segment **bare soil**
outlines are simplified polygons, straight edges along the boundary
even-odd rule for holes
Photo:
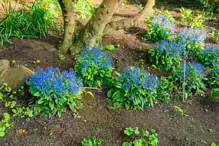
[[[109,104],[107,100],[106,89],[102,89],[99,91],[94,90],[95,97],[83,96],[84,107],[78,111],[78,117],[74,117],[73,113],[69,111],[63,114],[61,118],[56,118],[54,123],[51,123],[42,117],[37,117],[27,120],[18,118],[14,119],[14,126],[7,131],[6,137],[0,139],[0,145],[15,146],[79,146],[82,140],[90,136],[95,136],[100,139],[104,139],[104,146],[121,146],[124,141],[130,141],[123,133],[123,130],[128,127],[138,127],[146,130],[155,129],[159,135],[159,141],[161,146],[209,146],[213,142],[219,144],[219,104],[211,101],[208,96],[204,98],[199,97],[195,97],[185,103],[178,99],[173,99],[170,104],[157,103],[154,108],[148,108],[143,111],[128,111],[123,108],[116,110],[111,110],[108,108]],[[37,68],[58,67],[65,71],[74,66],[76,57],[68,55],[64,60],[59,60],[57,53],[56,47],[59,43],[60,39],[49,36],[48,38],[32,40],[27,38],[23,40],[12,38],[14,44],[6,44],[0,48],[0,59],[16,60],[18,65],[25,65],[35,71]],[[104,46],[112,44],[116,45],[120,44],[120,48],[106,53],[112,56],[114,64],[117,70],[121,70],[129,66],[143,66],[147,69],[149,65],[149,57],[147,51],[153,46],[154,42],[145,42],[141,40],[141,31],[145,31],[146,26],[142,25],[140,29],[135,28],[127,32],[122,32],[112,33],[104,36],[103,41]],[[123,9],[117,14],[115,19],[120,19],[120,17],[127,17],[136,13],[136,8],[132,5],[126,5],[125,8],[132,6],[133,13],[127,10],[127,14]],[[185,115],[183,117],[172,107],[176,105],[185,111]],[[158,76],[169,74],[168,72],[154,70],[150,71]],[[206,24],[211,27],[216,25],[217,28],[219,24],[214,21]],[[215,45],[210,36],[209,37],[205,43]],[[1,115],[6,111],[0,103],[0,113]],[[40,64],[33,64],[35,60],[40,60]],[[171,3],[175,6],[175,3]]]

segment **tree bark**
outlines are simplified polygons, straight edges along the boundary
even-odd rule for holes
[[[153,8],[153,7],[155,4],[155,0],[148,0],[148,1],[143,10],[139,13],[133,17],[113,22],[107,24],[103,32],[105,34],[106,34],[111,31],[122,30],[124,30],[137,25],[142,22],[143,22],[145,17],[150,13]]]
[[[103,31],[106,26],[110,21],[113,15],[122,3],[125,0],[104,0],[100,6],[98,7],[90,20],[80,32],[79,37],[80,40],[78,41],[82,41],[86,47],[93,47],[99,44],[99,43],[103,36]]]
[[[58,47],[61,54],[66,54],[71,46],[72,44],[73,39],[75,32],[76,24],[74,12],[72,1],[73,0],[58,0],[59,3],[62,10],[62,12],[64,19],[64,36],[63,41]]]

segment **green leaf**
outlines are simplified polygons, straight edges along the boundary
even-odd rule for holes
[[[50,109],[53,110],[54,108],[54,102],[52,101],[50,101],[49,104]]]
[[[219,88],[217,88],[213,90],[212,97],[216,99],[219,99]]]
[[[40,97],[40,93],[39,92],[35,92],[33,95],[33,96],[38,97]]]
[[[140,136],[141,134],[141,133],[138,127],[136,127],[135,132],[134,130],[135,135]]]
[[[125,142],[121,145],[124,146],[132,146],[132,142],[128,143],[130,142]]]
[[[3,98],[3,95],[0,91],[0,100],[4,99]]]
[[[114,90],[115,89],[111,89],[107,92],[107,96],[108,98],[112,97]]]
[[[128,136],[132,136],[134,132],[133,128],[129,127],[130,128],[126,128],[124,131],[124,135],[125,134]]]
[[[106,47],[106,50],[111,51],[115,49],[115,46],[114,45],[110,45]]]
[[[4,115],[3,115],[5,120],[9,121],[10,119],[10,115],[8,113],[4,113]]]
[[[37,104],[42,104],[44,101],[45,100],[41,98],[41,99],[37,101]]]
[[[86,91],[86,94],[91,96],[94,97],[93,93],[89,91]]]
[[[5,136],[5,132],[1,131],[0,132],[0,137],[4,137]]]

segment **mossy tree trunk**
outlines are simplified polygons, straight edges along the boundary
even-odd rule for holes
[[[73,42],[75,32],[76,24],[74,11],[73,7],[72,0],[58,0],[59,3],[62,10],[62,12],[64,20],[64,37],[62,42],[58,47],[61,54],[66,54],[71,46],[72,44],[72,40]]]
[[[140,22],[144,21],[144,19],[150,12],[155,4],[155,0],[147,0],[147,2],[144,9],[136,15],[130,18],[117,21],[111,22],[111,20],[114,14],[118,9],[121,5],[124,0],[103,0],[102,4],[96,9],[92,17],[88,22],[80,31],[76,39],[70,48],[69,37],[68,38],[65,42],[65,36],[62,44],[63,48],[60,48],[65,51],[63,52],[67,52],[66,50],[70,49],[72,54],[78,53],[82,48],[83,47],[93,47],[97,46],[100,42],[103,36],[104,35],[112,31],[129,28],[139,24]],[[75,22],[73,28],[71,28],[70,24],[69,23],[65,23],[65,33],[70,27],[74,33],[75,27]],[[66,1],[70,1],[68,0],[62,0],[64,1],[59,0],[60,5]],[[67,16],[71,14],[72,13],[67,13],[70,11],[64,11],[62,12],[67,12],[65,16],[68,18]],[[62,5],[61,8],[63,9]]]

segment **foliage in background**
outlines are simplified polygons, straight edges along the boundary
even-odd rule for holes
[[[196,57],[200,55],[202,48],[204,48],[204,41],[206,37],[206,33],[199,30],[200,29],[187,28],[188,27],[184,28],[181,32],[180,31],[176,39],[177,42],[183,43],[185,50],[186,54],[190,57]]]
[[[172,21],[165,17],[161,15],[157,15],[159,16],[155,16],[152,20],[148,27],[148,29],[146,37],[147,40],[157,41],[160,40],[171,40],[174,33],[175,25],[174,21]]]
[[[48,28],[52,23],[53,25],[54,20],[51,16],[51,15],[46,14],[48,13],[47,8],[44,7],[38,4],[34,4],[34,5],[27,8],[16,11],[15,10],[8,14],[6,14],[6,17],[1,21],[0,22],[0,38],[1,40],[0,45],[4,45],[4,42],[12,43],[10,39],[10,37],[27,38],[36,38],[40,36],[42,36],[46,37],[47,35]]]
[[[217,99],[219,99],[219,88],[217,88],[213,90],[212,94],[212,98]]]
[[[38,69],[37,73],[32,76],[29,81],[25,82],[30,88],[30,92],[36,99],[34,107],[34,112],[35,110],[36,114],[41,114],[47,116],[45,117],[50,117],[53,115],[57,115],[60,117],[63,112],[65,112],[67,107],[69,107],[74,113],[81,105],[81,96],[80,96],[82,92],[82,82],[81,78],[76,77],[76,74],[73,69],[70,69],[69,72],[65,71],[61,72],[58,68],[47,68],[44,72],[42,69]]]
[[[117,82],[114,84],[114,88],[108,91],[108,97],[115,107],[125,106],[127,110],[133,109],[142,110],[146,107],[153,107],[153,100],[155,100],[157,96],[157,89],[159,82],[156,76],[152,75],[145,71],[135,67],[130,67],[126,69],[125,69],[118,78]]]
[[[206,8],[207,12],[208,11],[219,13],[219,0],[200,0],[200,1],[204,8]]]
[[[83,53],[78,59],[77,57],[77,62],[75,68],[77,75],[81,77],[83,80],[84,85],[88,85],[90,87],[98,86],[100,87],[103,85],[101,84],[109,85],[110,83],[111,82],[113,69],[111,61],[112,60],[111,57],[102,52],[99,48],[95,48],[89,49],[85,48],[83,51]]]
[[[129,137],[132,137],[136,140],[129,142],[123,142],[123,145],[121,146],[158,146],[159,144],[158,135],[155,130],[152,129],[151,131],[147,131],[141,130],[137,127],[134,129],[130,127],[124,130],[124,134]]]
[[[159,68],[164,68],[165,70],[169,70],[177,66],[179,66],[182,60],[182,55],[184,50],[184,46],[183,46],[182,42],[177,43],[175,42],[171,42],[163,40],[164,41],[158,42],[157,42],[149,52],[151,56],[151,60],[150,58],[152,64]]]
[[[219,64],[219,47],[213,46],[205,46],[205,48],[206,49],[202,50],[201,56],[200,54],[200,59],[199,59],[201,63],[207,67],[208,67],[212,68],[215,63]]]
[[[205,22],[205,18],[200,14],[194,18],[191,23],[191,27],[194,28],[200,28],[198,29],[203,28],[203,23]]]
[[[43,7],[43,8],[47,10],[47,14],[46,15],[50,17],[57,18],[62,14],[60,6],[57,0],[37,0],[37,3]]]
[[[203,95],[203,90],[205,87],[203,80],[206,75],[205,71],[205,67],[201,64],[195,63],[193,62],[191,63],[186,64],[185,73],[185,78],[184,75],[184,70],[183,66],[181,66],[177,68],[173,69],[171,77],[173,82],[178,88],[181,91],[183,91],[183,85],[185,80],[185,89],[187,96],[198,95]]]
[[[95,138],[97,137],[90,137],[87,139],[85,139],[81,142],[82,146],[101,146],[102,145],[104,141],[103,140],[99,140]]]
[[[74,4],[74,11],[77,15],[78,18],[83,18],[81,19],[86,18],[90,18],[93,14],[95,7],[89,0],[77,0]]]
[[[181,8],[180,11],[181,11],[182,19],[180,20],[185,21],[192,21],[193,17],[192,10],[183,8]]]

